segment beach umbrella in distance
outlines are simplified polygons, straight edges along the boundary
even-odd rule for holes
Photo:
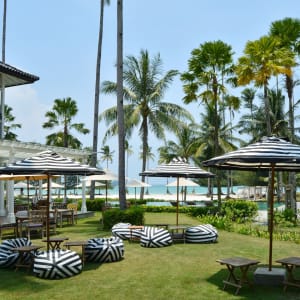
[[[274,211],[274,175],[276,170],[281,171],[300,171],[300,146],[289,142],[284,139],[273,136],[271,137],[264,137],[257,142],[241,148],[235,151],[230,152],[203,162],[204,166],[230,170],[249,170],[247,171],[263,169],[271,171],[271,178],[269,196],[270,201],[269,204],[269,260],[268,264],[270,272],[272,269],[272,258]]]
[[[50,185],[50,180],[51,176],[60,175],[84,175],[82,176],[97,174],[103,174],[103,171],[80,163],[70,158],[62,156],[50,150],[47,150],[36,154],[36,155],[16,162],[8,165],[7,167],[0,168],[0,174],[12,174],[16,175],[33,174],[41,174],[46,175],[48,185],[47,194],[47,215],[46,226],[47,246],[48,251],[49,249],[49,239],[50,235],[49,220],[49,211],[50,193],[49,189]]]
[[[180,187],[184,187],[185,188],[184,191],[184,196],[186,199],[186,188],[188,187],[194,187],[199,186],[198,184],[191,180],[184,178],[180,177],[178,183],[177,182],[177,180],[176,180],[172,182],[167,184],[166,186],[171,187],[176,187],[177,185],[177,183]]]
[[[135,189],[135,200],[136,198],[136,188],[139,187],[150,187],[151,185],[149,184],[136,179],[132,179],[128,178],[126,183],[126,187],[131,187]]]
[[[99,181],[105,181],[106,193],[106,202],[107,204],[108,192],[108,181],[118,181],[118,175],[107,169],[105,169],[103,174],[98,175],[94,175],[88,176],[84,179],[87,181],[92,181],[90,180]]]
[[[215,176],[213,173],[206,171],[200,168],[189,164],[186,159],[182,158],[174,158],[171,162],[159,165],[153,169],[147,170],[139,174],[140,176],[159,177],[173,177],[177,178],[177,191],[176,214],[176,225],[178,225],[178,221],[179,199],[179,182],[180,178],[206,178]]]
[[[22,181],[26,180],[27,184],[26,185],[27,191],[28,209],[29,211],[30,205],[30,197],[29,192],[30,186],[29,181],[36,181],[46,179],[49,177],[45,174],[1,174],[0,176],[0,180],[5,180]],[[16,183],[15,186],[17,185]]]

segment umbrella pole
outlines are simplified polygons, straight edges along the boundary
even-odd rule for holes
[[[48,173],[47,180],[47,184],[48,188],[47,189],[47,205],[46,210],[47,208],[46,217],[46,231],[47,247],[47,251],[49,251],[49,240],[50,236],[49,221],[49,216],[50,210],[49,212],[50,200],[50,188],[49,190],[50,184],[50,177]]]
[[[179,205],[179,177],[177,177],[177,196],[176,211],[176,226],[178,226],[178,221]]]
[[[274,209],[274,198],[273,200],[274,194],[274,164],[272,164],[271,173],[271,182],[270,195],[269,200],[270,198],[270,215],[269,234],[269,271],[272,271],[272,261],[273,235]]]

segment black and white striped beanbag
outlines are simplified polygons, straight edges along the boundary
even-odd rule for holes
[[[193,243],[203,243],[216,242],[218,235],[218,233],[215,227],[210,224],[205,224],[201,225],[189,227],[188,227],[185,232],[185,236],[186,242]]]
[[[85,247],[85,255],[86,261],[93,262],[113,262],[121,260],[124,256],[124,245],[122,240],[118,237],[112,237],[108,238],[96,238],[88,240],[88,244]]]
[[[31,241],[26,238],[15,238],[17,239],[12,239],[4,240],[2,244],[0,246],[0,267],[13,267],[18,259],[19,255],[19,253],[18,252],[14,252],[12,249],[23,246],[27,246],[31,245]],[[30,255],[26,253],[27,257],[28,258],[24,258],[26,263],[26,259],[30,259]]]
[[[172,244],[172,239],[170,233],[166,230],[162,228],[158,228],[154,227],[146,226],[142,232],[141,235],[140,241],[140,245],[143,247],[155,248],[168,246]]]
[[[115,224],[112,228],[112,235],[116,237],[118,237],[123,240],[128,240],[132,238],[135,239],[139,239],[143,230],[139,229],[130,230],[129,227],[132,226],[130,223],[117,223],[119,224]]]
[[[42,252],[35,257],[34,262],[33,271],[37,277],[48,279],[61,279],[70,277],[74,276],[78,274],[82,271],[82,262],[80,257],[75,251],[69,250],[57,249],[55,250],[51,250]]]

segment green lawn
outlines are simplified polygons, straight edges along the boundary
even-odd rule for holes
[[[163,248],[143,248],[137,243],[130,243],[125,240],[125,258],[119,262],[102,264],[86,263],[82,273],[74,277],[62,280],[47,280],[39,279],[24,270],[15,271],[11,269],[0,269],[0,300],[20,299],[24,300],[61,299],[92,299],[126,300],[145,299],[157,300],[162,299],[176,299],[180,300],[197,299],[213,300],[220,299],[261,299],[265,300],[270,299],[274,300],[281,299],[300,299],[300,291],[294,288],[289,288],[285,294],[282,287],[255,286],[242,288],[239,295],[235,297],[233,288],[222,290],[222,281],[227,275],[227,269],[216,262],[216,259],[234,256],[242,256],[259,260],[266,265],[268,258],[268,240],[250,237],[220,230],[218,243],[212,244],[177,244]],[[110,232],[102,232],[98,221],[100,216],[98,213],[95,217],[79,220],[76,226],[67,226],[58,229],[60,236],[67,236],[71,240],[81,240],[96,237],[110,236]],[[288,256],[300,256],[299,245],[293,243],[274,241],[273,254],[274,260]],[[175,224],[175,214],[164,214],[146,213],[146,224],[163,223]],[[192,219],[184,215],[179,215],[180,224],[198,224],[197,220]],[[43,244],[40,239],[36,239],[33,244]]]

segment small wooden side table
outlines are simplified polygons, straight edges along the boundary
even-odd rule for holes
[[[42,241],[47,243],[48,246],[53,250],[57,249],[61,249],[60,244],[69,239],[66,237],[54,237],[47,239],[43,239]]]
[[[85,245],[89,244],[88,243],[87,241],[68,241],[64,243],[64,246],[68,249],[70,250],[70,247],[75,246],[81,246],[82,248],[82,264],[84,267],[85,259]]]
[[[31,245],[27,246],[18,247],[11,250],[19,253],[19,256],[15,268],[16,266],[15,270],[17,270],[22,267],[24,268],[28,268],[28,270],[32,269],[32,268],[34,261],[35,253],[36,253],[38,249],[42,248],[42,246]],[[29,258],[28,260],[28,255],[26,254],[29,254]]]
[[[284,290],[285,292],[288,286],[292,286],[300,288],[300,280],[295,278],[293,273],[296,268],[299,267],[300,267],[300,257],[289,257],[281,259],[275,261],[282,264],[281,265],[285,267],[287,271],[287,277],[285,281],[283,282],[284,286]]]
[[[144,228],[144,226],[140,225],[131,225],[133,226],[129,226],[128,228],[130,231],[130,236],[129,240],[130,242],[133,241],[138,241],[141,239],[133,236],[133,231],[136,230],[142,231]]]
[[[224,286],[223,285],[223,290],[225,289],[228,284],[237,288],[235,294],[237,295],[242,287],[244,283],[251,285],[249,280],[248,279],[247,274],[250,266],[257,265],[260,261],[245,258],[241,257],[231,257],[233,258],[218,259],[217,262],[218,262],[222,265],[226,265],[227,268],[229,272],[229,274],[226,280],[223,280]],[[234,274],[235,268],[239,268],[241,272],[241,277],[239,278]]]

